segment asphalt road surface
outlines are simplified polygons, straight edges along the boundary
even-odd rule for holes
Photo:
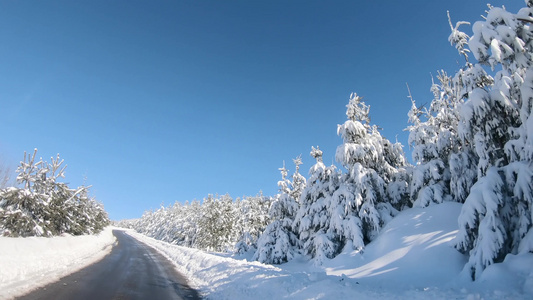
[[[185,278],[174,269],[172,263],[155,250],[119,230],[114,230],[113,234],[117,237],[118,244],[114,246],[110,254],[106,256],[102,260],[45,287],[37,289],[31,293],[16,299],[50,299],[59,300],[63,299],[90,300],[123,299],[200,299],[199,293],[188,286]]]

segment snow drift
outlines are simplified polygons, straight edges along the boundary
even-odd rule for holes
[[[457,220],[451,216],[458,216],[461,209],[461,204],[449,202],[423,209],[415,208],[404,211],[385,226],[376,240],[368,245],[363,252],[351,251],[343,253],[324,265],[328,274],[339,276],[343,274],[351,278],[356,278],[361,283],[388,282],[387,285],[420,288],[445,284],[454,279],[462,270],[467,258],[452,247],[450,243],[457,233]]]

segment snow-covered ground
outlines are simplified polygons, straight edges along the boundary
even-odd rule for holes
[[[199,289],[207,299],[411,299],[533,299],[533,254],[509,256],[504,263],[490,266],[479,280],[473,283],[461,273],[466,258],[451,247],[450,242],[457,234],[457,220],[462,204],[446,203],[423,209],[417,208],[404,211],[384,227],[379,237],[361,253],[347,251],[320,266],[301,258],[279,266],[266,265],[247,261],[245,257],[234,257],[171,245],[128,231],[133,236],[157,249],[174,262],[178,270],[190,279],[191,285]]]
[[[251,256],[231,257],[226,254],[208,253],[198,250],[176,246],[146,237],[133,231],[127,233],[157,249],[174,262],[177,270],[189,278],[191,285],[196,288],[208,299],[442,299],[533,299],[533,254],[509,255],[504,263],[493,265],[487,268],[479,280],[472,284],[461,272],[466,258],[449,245],[457,231],[457,219],[462,205],[455,203],[446,203],[422,209],[418,208],[405,210],[384,227],[379,237],[365,248],[364,253],[346,251],[318,267],[302,257],[282,265],[274,266],[248,261]],[[11,298],[33,288],[44,285],[100,259],[110,251],[115,239],[112,235],[110,227],[97,236],[42,238],[0,238],[0,299]]]
[[[15,238],[0,237],[0,299],[8,299],[18,296],[32,289],[55,281],[66,275],[76,271],[101,259],[111,251],[115,238],[112,234],[112,228],[108,227],[98,235],[92,236],[65,236],[49,238],[43,237]]]

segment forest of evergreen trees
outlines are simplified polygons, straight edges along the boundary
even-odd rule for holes
[[[490,6],[484,19],[473,24],[471,37],[459,30],[470,23],[460,22],[454,26],[450,20],[451,34],[448,39],[457,49],[465,64],[452,76],[441,71],[431,87],[434,97],[428,107],[419,107],[414,101],[408,115],[409,146],[412,150],[414,165],[408,164],[400,144],[391,142],[381,135],[377,126],[370,121],[370,109],[357,94],[352,94],[346,109],[347,120],[337,128],[342,141],[335,154],[336,160],[343,168],[324,165],[320,148],[312,148],[311,155],[316,161],[306,178],[300,174],[301,158],[294,159],[295,170],[291,177],[284,165],[280,170],[282,178],[279,184],[279,194],[273,197],[258,196],[234,200],[227,196],[206,198],[202,203],[196,201],[182,205],[178,203],[146,214],[132,225],[138,232],[179,245],[214,251],[254,251],[254,258],[260,262],[277,264],[289,261],[297,254],[306,255],[319,263],[325,259],[334,257],[344,249],[361,250],[378,235],[381,228],[400,211],[414,206],[423,207],[449,201],[464,203],[458,221],[459,231],[454,243],[457,250],[470,256],[465,268],[475,280],[488,265],[503,261],[506,255],[533,251],[533,118],[531,113],[533,104],[533,0],[525,0],[526,6],[516,13]]]

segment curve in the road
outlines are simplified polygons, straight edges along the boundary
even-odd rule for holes
[[[186,279],[174,269],[172,263],[154,249],[142,243],[120,230],[114,230],[113,233],[116,237],[118,243],[113,248],[112,252],[100,261],[77,272],[62,278],[57,282],[36,290],[17,299],[29,300],[38,299],[70,299],[87,300],[102,299],[200,299],[198,292],[188,286]]]

